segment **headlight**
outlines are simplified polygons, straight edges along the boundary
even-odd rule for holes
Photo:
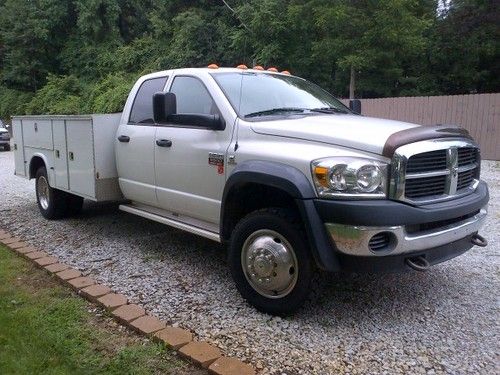
[[[379,161],[369,159],[349,157],[333,157],[313,161],[311,165],[313,178],[317,191],[319,196],[323,197],[382,198],[386,197],[387,173],[387,164]]]

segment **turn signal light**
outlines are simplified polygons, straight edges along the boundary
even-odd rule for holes
[[[215,64],[212,64],[208,65],[208,68],[211,69],[218,69],[219,67],[219,66]]]
[[[324,187],[328,187],[328,175],[329,169],[325,167],[319,166],[315,166],[314,169],[314,174],[318,183],[322,186]]]

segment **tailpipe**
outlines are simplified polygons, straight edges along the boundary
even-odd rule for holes
[[[424,256],[417,256],[415,257],[407,258],[405,259],[405,263],[411,268],[417,271],[421,271],[422,272],[427,271],[430,267],[430,263],[426,260]]]
[[[482,247],[486,247],[488,243],[488,241],[482,236],[476,233],[471,238],[471,243],[477,246]]]

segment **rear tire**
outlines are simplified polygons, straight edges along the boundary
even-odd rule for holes
[[[64,192],[53,188],[49,185],[46,167],[44,166],[38,169],[35,176],[36,196],[39,209],[41,213],[46,219],[55,220],[64,217],[66,210],[66,202],[67,194]]]
[[[238,223],[233,232],[229,250],[229,261],[233,278],[240,293],[246,300],[260,311],[275,315],[289,315],[299,308],[305,301],[309,293],[314,268],[306,238],[299,216],[294,210],[283,208],[268,208],[250,213]]]

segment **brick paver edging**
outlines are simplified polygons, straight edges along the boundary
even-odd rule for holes
[[[74,269],[43,251],[40,251],[5,231],[0,229],[0,242],[19,255],[33,262],[36,266],[45,270],[60,280],[63,284],[72,288],[80,295],[92,302],[98,304],[108,310],[117,321],[143,335],[147,335],[158,341],[163,343],[168,347],[179,352],[181,356],[207,369],[213,374],[224,375],[252,375],[256,372],[252,366],[232,357],[224,357],[218,348],[206,342],[194,340],[191,332],[177,327],[169,326],[156,317],[148,313],[140,306],[128,303],[126,296],[115,293],[107,286],[99,284],[91,278],[83,276],[80,271]]]

